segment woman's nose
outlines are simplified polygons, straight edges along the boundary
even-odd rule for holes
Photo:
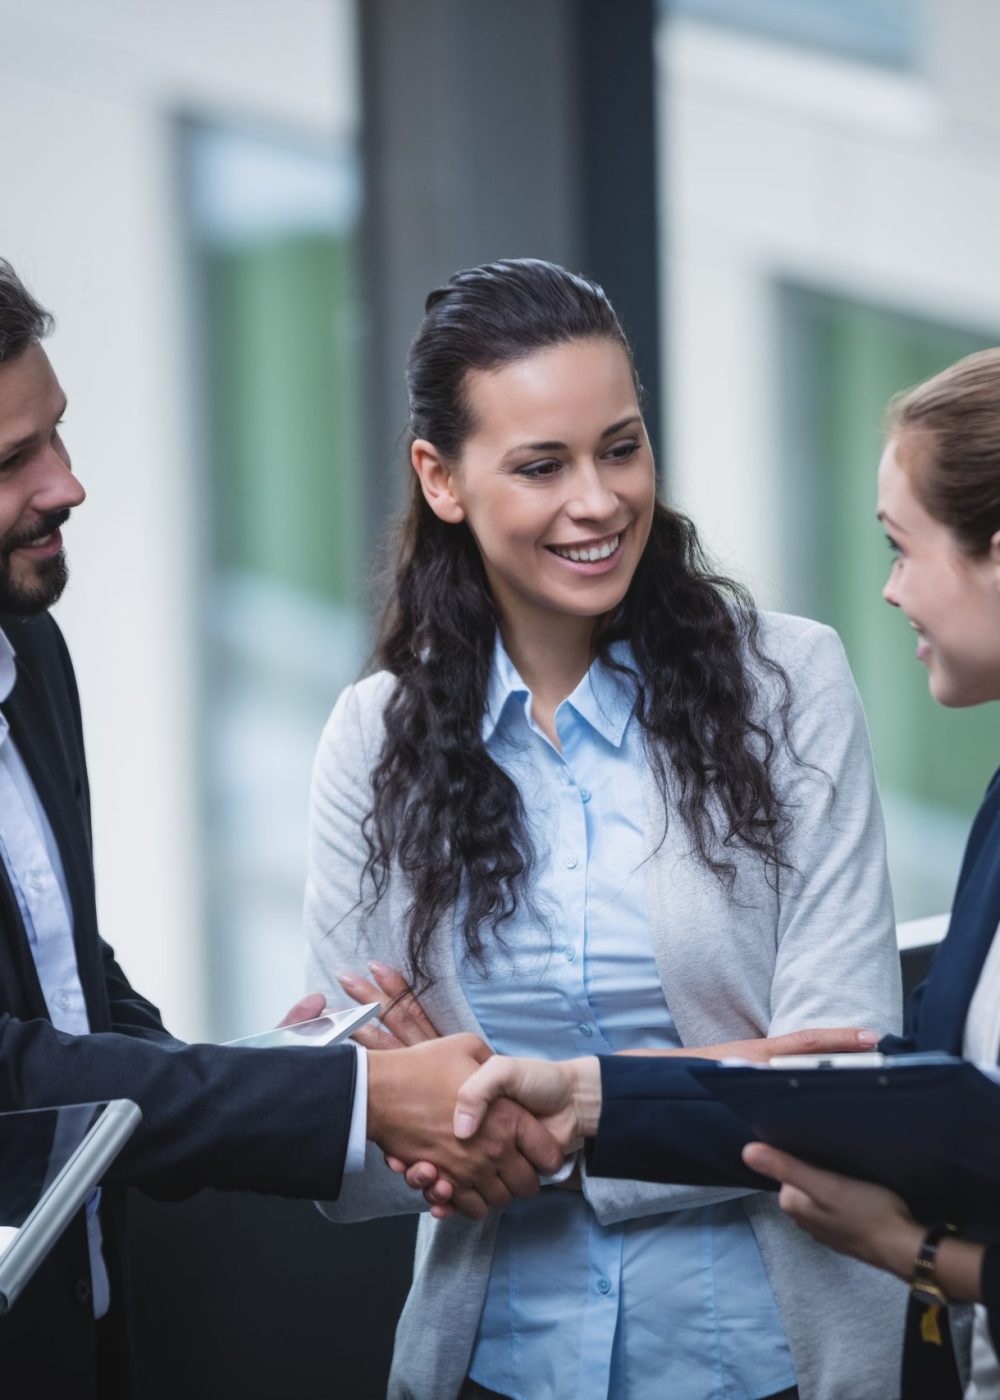
[[[605,519],[618,509],[618,498],[603,479],[601,473],[592,465],[581,470],[573,482],[574,489],[568,505],[569,512],[580,518],[595,519]]]

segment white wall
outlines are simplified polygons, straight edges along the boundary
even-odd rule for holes
[[[664,246],[664,325],[668,328],[667,391],[671,495],[698,520],[710,548],[753,586],[762,602],[782,606],[781,550],[775,536],[780,459],[772,382],[774,346],[771,286],[781,276],[976,329],[1000,327],[1000,265],[996,251],[1000,218],[1000,90],[995,77],[995,57],[1000,39],[1000,7],[982,0],[930,0],[926,72],[907,77],[687,21],[661,24],[658,39]]]
[[[194,466],[187,302],[174,130],[179,113],[270,123],[321,136],[350,134],[357,108],[352,0],[31,0],[0,0],[0,249],[55,315],[60,325],[48,348],[71,401],[64,434],[90,498],[65,530],[73,580],[57,612],[72,648],[81,685],[95,807],[98,895],[102,926],[135,984],[161,1006],[170,1027],[189,1038],[205,1032],[205,998],[198,839],[200,817],[196,762],[198,675],[197,637],[204,495]]]

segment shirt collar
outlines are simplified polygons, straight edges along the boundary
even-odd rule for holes
[[[9,696],[14,686],[16,679],[16,671],[15,652],[13,647],[4,631],[0,628],[0,703],[4,702]]]
[[[527,697],[530,692],[505,650],[498,631],[496,637],[487,690],[486,704],[482,724],[483,743],[489,743],[499,724],[508,700],[514,696]]]
[[[565,702],[584,720],[616,748],[621,746],[625,730],[634,708],[638,692],[638,677],[617,671],[598,660],[591,667]],[[483,743],[489,743],[499,725],[505,709],[512,697],[528,698],[530,692],[504,648],[498,632],[495,644],[482,727]],[[615,663],[635,668],[632,653],[627,641],[612,643],[610,654]]]
[[[634,672],[634,661],[628,642],[620,641],[612,644],[609,655],[616,664],[633,668],[631,673],[620,672],[598,660],[594,662],[568,700],[579,715],[616,748],[621,746],[626,727],[634,709],[638,693],[638,679]]]

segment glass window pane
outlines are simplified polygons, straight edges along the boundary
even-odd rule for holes
[[[226,127],[192,125],[186,129],[185,154],[199,301],[204,432],[207,456],[204,705],[205,854],[214,1028],[221,1039],[262,1030],[301,993],[301,910],[308,783],[317,738],[337,692],[362,668],[366,631],[357,596],[367,551],[358,457],[356,242],[359,183],[356,152]]]
[[[666,16],[687,17],[724,25],[751,34],[809,46],[834,54],[899,68],[912,68],[918,63],[922,3],[918,0],[661,0]]]
[[[995,706],[946,710],[930,697],[925,669],[915,660],[915,637],[904,617],[879,599],[891,560],[884,536],[875,519],[876,467],[882,446],[882,419],[889,396],[998,338],[833,295],[787,286],[780,293],[785,400],[790,405],[785,427],[786,535],[793,563],[792,592],[799,610],[836,626],[844,642],[865,704],[886,811],[897,916],[902,919],[944,912],[949,906],[968,826],[996,760],[998,731]]]

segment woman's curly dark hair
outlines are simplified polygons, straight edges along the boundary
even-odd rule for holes
[[[534,857],[520,791],[487,750],[481,731],[498,619],[476,542],[466,524],[445,524],[430,509],[412,473],[409,506],[398,536],[394,577],[377,642],[376,662],[397,678],[385,712],[385,740],[372,776],[373,805],[362,826],[369,853],[361,881],[371,880],[373,906],[385,895],[394,861],[408,883],[407,952],[411,982],[428,986],[428,948],[443,917],[464,896],[464,937],[467,954],[482,968],[488,938],[499,939],[521,900],[530,900]],[[736,868],[723,849],[736,843],[759,855],[772,882],[787,865],[782,852],[790,818],[772,780],[776,744],[746,665],[748,653],[777,681],[779,729],[787,738],[789,685],[783,669],[760,650],[758,616],[746,591],[708,568],[692,522],[657,503],[647,546],[617,616],[594,637],[594,656],[621,671],[609,652],[615,641],[628,640],[637,670],[637,713],[666,816],[669,799],[690,832],[698,855],[720,878],[733,880]],[[505,260],[460,273],[431,294],[407,363],[411,437],[430,440],[447,460],[457,461],[472,424],[466,389],[468,372],[496,368],[544,348],[584,338],[610,338],[629,349],[616,316],[601,287],[557,266],[534,260]]]

